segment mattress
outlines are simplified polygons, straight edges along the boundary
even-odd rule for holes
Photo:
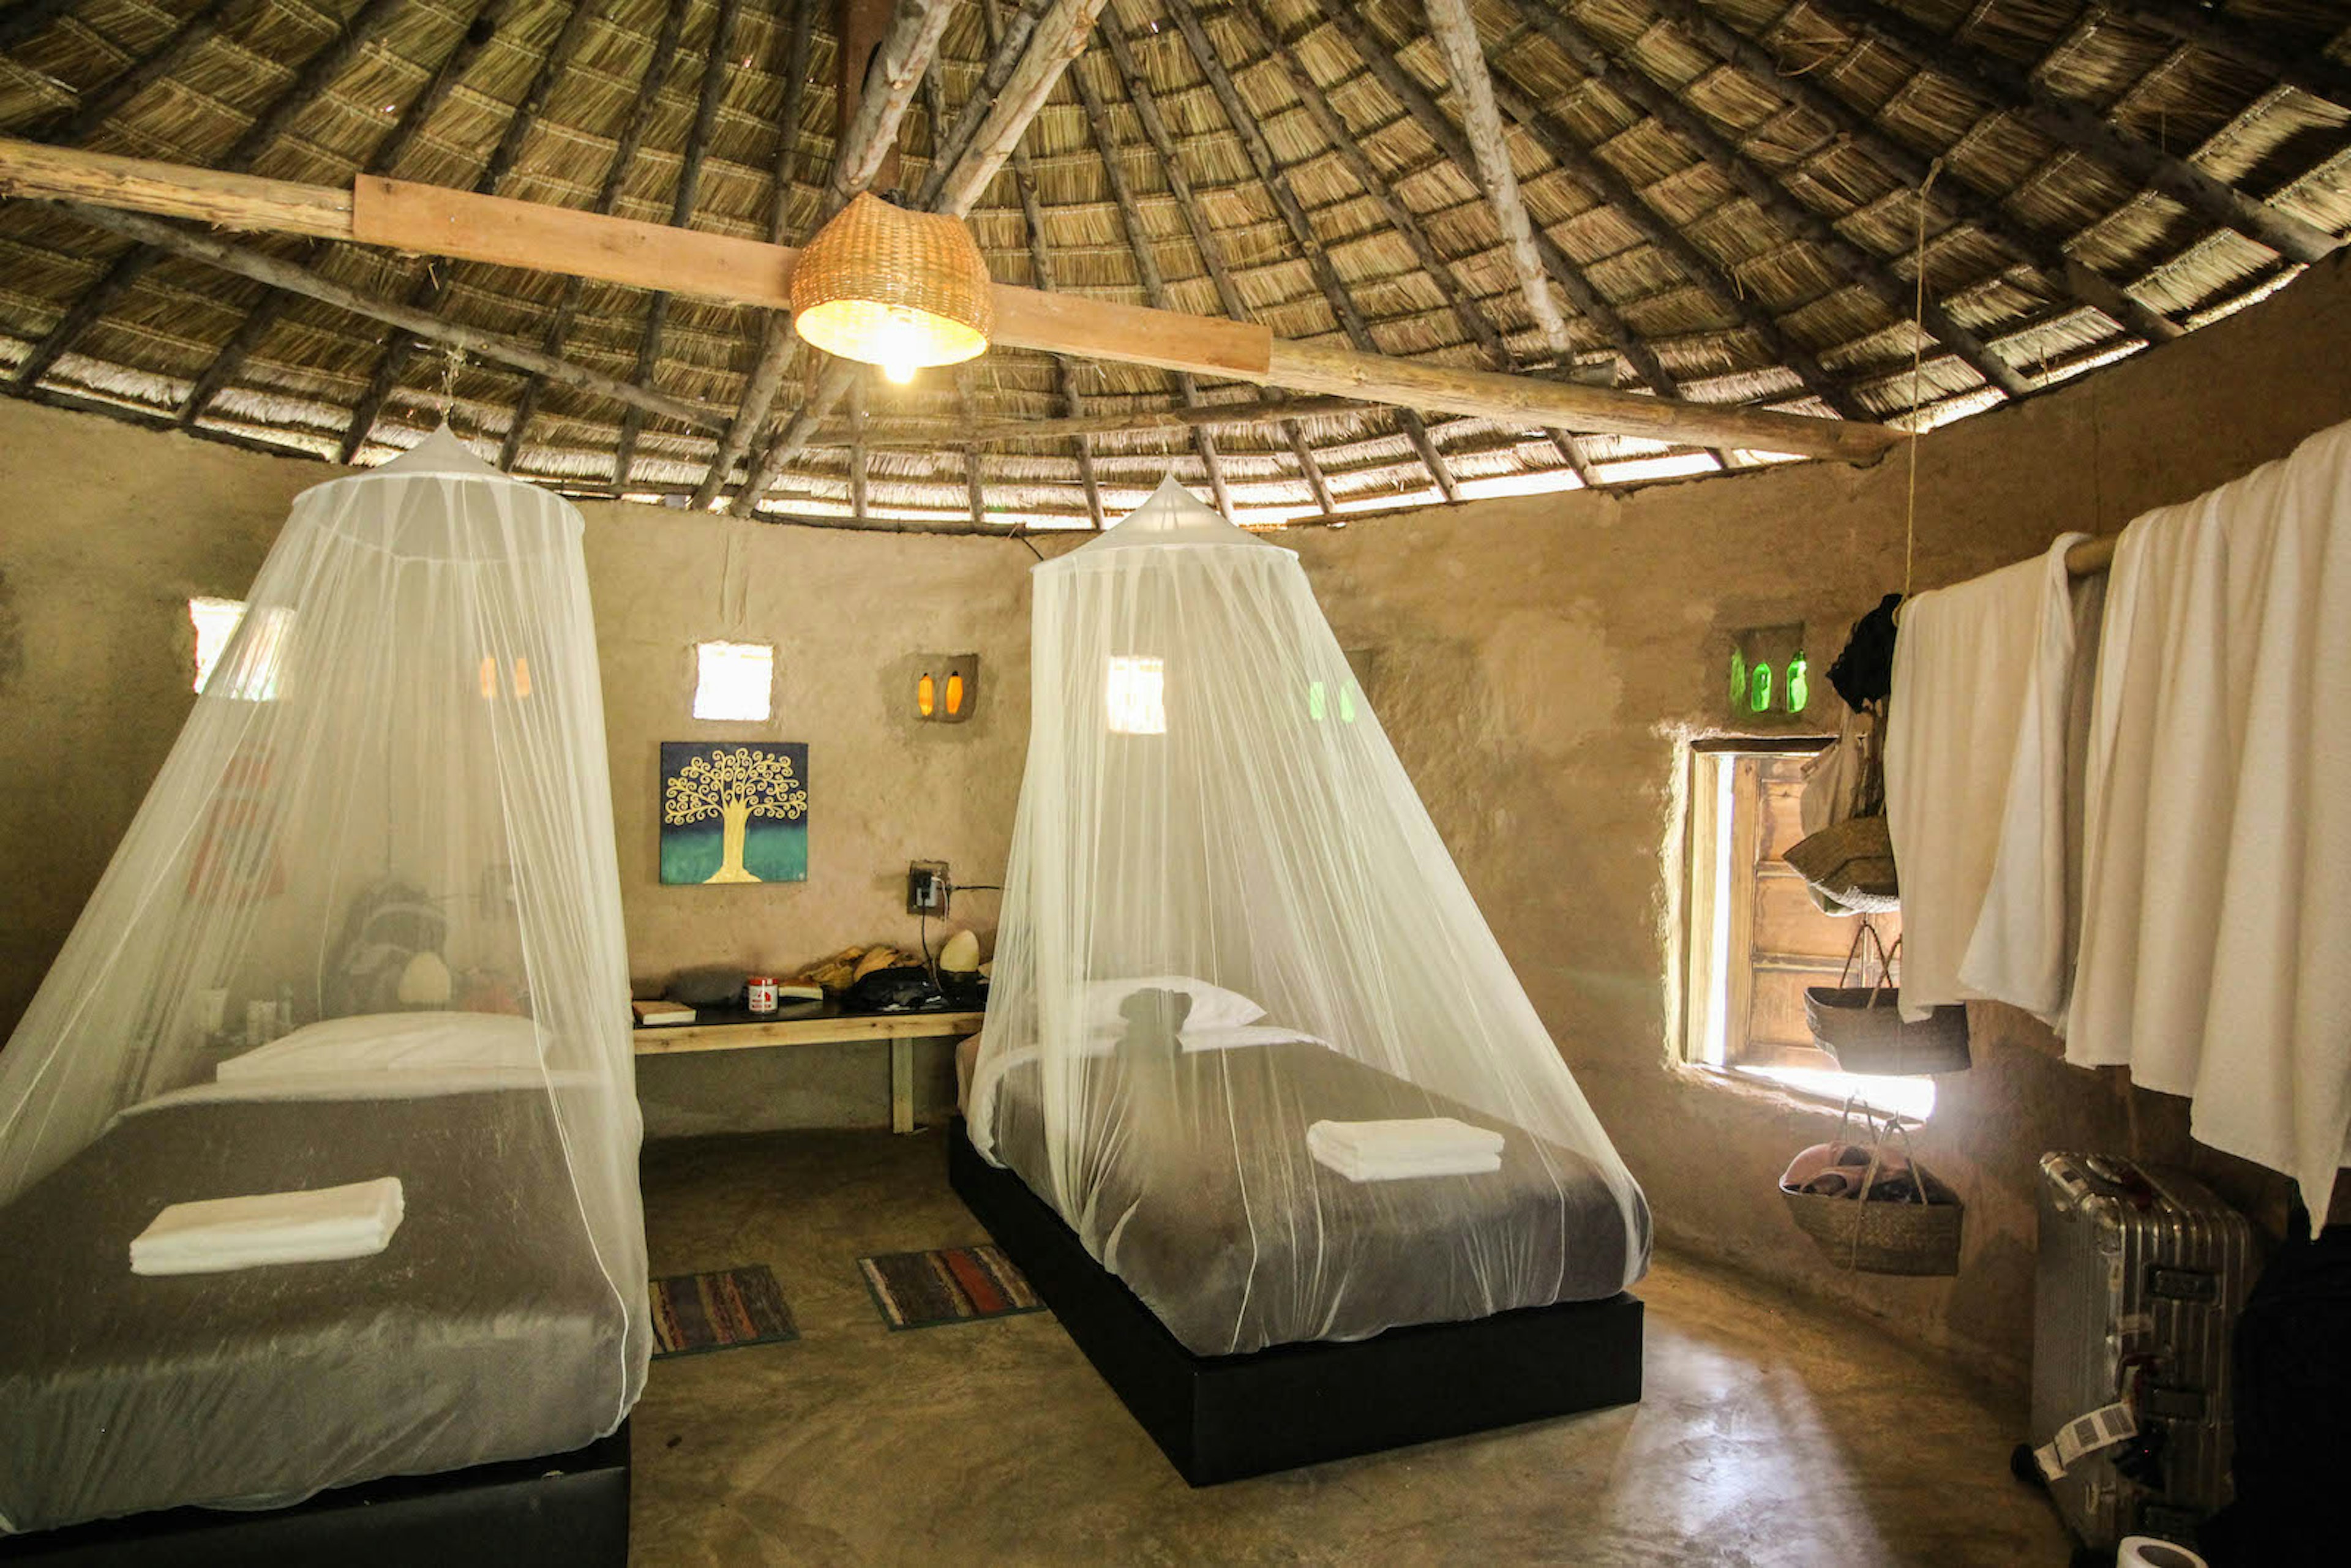
[[[1615,1296],[1646,1269],[1650,1249],[1649,1212],[1635,1187],[1626,1207],[1593,1162],[1519,1128],[1303,1040],[1234,1050],[1139,1052],[1127,1048],[1084,1060],[1078,1103],[1130,1107],[1114,1134],[1123,1152],[1102,1162],[1075,1214],[1054,1197],[1033,1060],[1007,1068],[993,1088],[994,1156],[1062,1212],[1093,1255],[1133,1291],[1189,1351],[1204,1355],[1243,1354],[1282,1343],[1363,1338],[1402,1324],[1468,1320],[1513,1309]],[[1448,1115],[1504,1136],[1499,1171],[1359,1184],[1315,1163],[1307,1153],[1306,1130],[1315,1121],[1367,1121]]]
[[[390,1474],[418,1474],[576,1449],[611,1429],[622,1416],[624,1310],[591,1250],[544,1092],[504,1091],[369,1101],[214,1101],[161,1106],[123,1119],[0,1212],[0,1521],[18,1531],[189,1503],[261,1507],[292,1502],[325,1487]],[[169,1202],[343,1184],[391,1174],[403,1181],[406,1216],[385,1251],[370,1258],[172,1277],[133,1276],[127,1244]]]

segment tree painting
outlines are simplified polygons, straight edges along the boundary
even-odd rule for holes
[[[664,883],[749,883],[807,880],[807,748],[804,743],[664,743],[662,747],[661,881]]]

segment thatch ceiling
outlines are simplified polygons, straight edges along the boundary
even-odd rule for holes
[[[1238,307],[1284,338],[1344,340],[1353,316],[1377,351],[1923,427],[2085,372],[2270,291],[2351,226],[2351,7],[2322,0],[1475,0],[1470,9],[1510,132],[1509,155],[1570,333],[1563,357],[1532,315],[1421,0],[1116,0],[969,217],[996,278],[1217,316]],[[690,158],[694,227],[799,244],[816,217],[836,141],[834,6],[825,0],[16,0],[0,16],[0,134],[339,185],[361,171],[671,223]],[[759,312],[556,277],[270,235],[253,242],[374,298],[415,304],[715,411],[702,426],[638,416],[607,398],[419,345],[373,319],[133,246],[39,202],[0,204],[0,382],[14,393],[324,456],[373,463],[416,441],[448,401],[459,430],[501,443],[515,471],[577,492],[684,498],[699,486],[761,349]],[[767,515],[1006,527],[1089,526],[1095,498],[1114,517],[1171,470],[1256,523],[1501,489],[1635,482],[1750,458],[1319,402],[1289,423],[1139,429],[955,446],[973,425],[1141,414],[1262,396],[1257,389],[999,349],[966,371],[862,387],[759,498]],[[899,128],[900,187],[916,192],[1021,1],[956,0],[932,70]],[[1928,334],[1911,329],[1920,178],[1940,159],[1924,217]],[[800,366],[751,448],[754,460],[810,384]],[[807,9],[806,65],[794,68],[794,19]]]

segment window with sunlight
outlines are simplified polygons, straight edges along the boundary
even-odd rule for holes
[[[292,612],[281,607],[267,612],[256,625],[235,665],[221,674],[226,683],[217,695],[246,701],[271,701],[280,695],[279,668]],[[195,637],[193,690],[200,694],[208,692],[246,612],[245,601],[200,596],[187,601]]]
[[[707,641],[697,645],[697,684],[691,712],[696,719],[758,722],[770,718],[774,650],[770,645]]]
[[[1849,1094],[1883,1112],[1923,1121],[1935,1106],[1935,1083],[1929,1076],[1848,1075],[1814,1043],[1805,1019],[1805,988],[1838,985],[1860,918],[1827,915],[1814,904],[1802,878],[1779,857],[1802,836],[1800,803],[1806,751],[1771,750],[1756,742],[1754,749],[1700,748],[1692,752],[1688,815],[1687,1055],[1694,1062],[1759,1077],[1842,1103]],[[1888,947],[1899,936],[1899,915],[1870,916]]]
[[[1165,733],[1163,661],[1155,656],[1113,655],[1109,662],[1107,686],[1108,726],[1113,733],[1131,735],[1160,735]]]

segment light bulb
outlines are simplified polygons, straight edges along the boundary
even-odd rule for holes
[[[917,368],[912,361],[893,359],[884,361],[883,367],[886,377],[893,384],[903,385],[910,384],[914,378]]]

